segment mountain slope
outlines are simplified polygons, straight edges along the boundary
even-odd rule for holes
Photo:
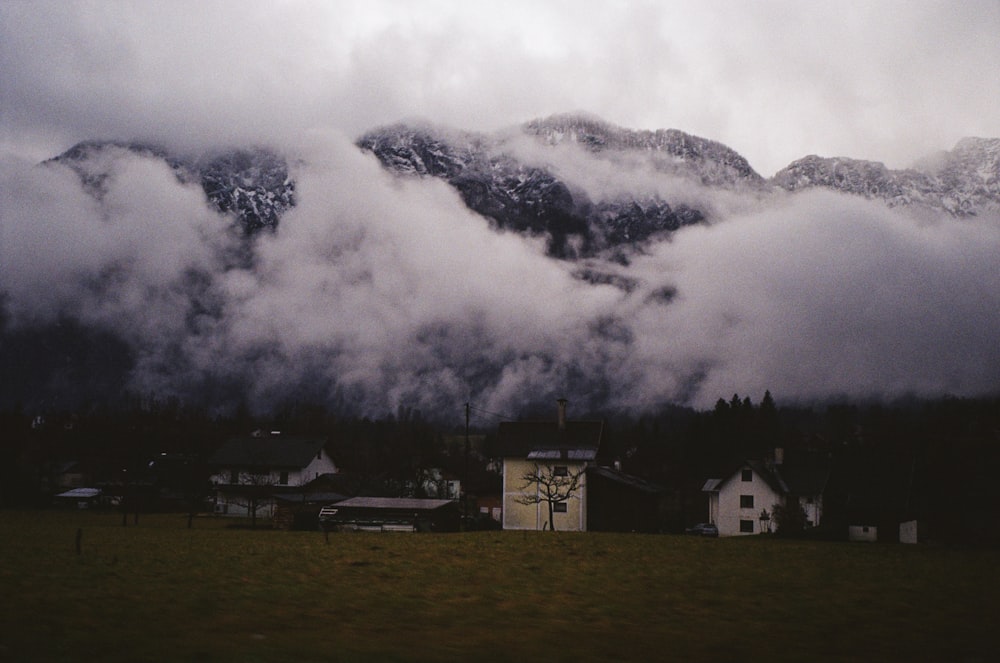
[[[508,144],[512,136],[503,132],[491,135],[453,132],[424,126],[395,125],[370,131],[358,139],[358,146],[376,156],[385,168],[399,174],[438,177],[453,185],[469,208],[492,220],[498,228],[548,237],[548,253],[561,258],[583,257],[619,251],[627,245],[640,244],[653,237],[704,220],[705,214],[683,202],[671,203],[654,193],[638,192],[612,199],[595,200],[579,187],[560,178],[550,167],[540,166],[517,157]],[[733,187],[745,182],[760,188],[764,182],[738,154],[716,143],[677,132],[660,132],[647,136],[579,116],[558,116],[525,124],[520,131],[548,148],[572,141],[593,152],[646,150],[659,153],[658,168],[672,175],[687,177],[700,184]]]
[[[892,171],[880,163],[847,158],[825,158],[812,155],[796,161],[777,173],[771,181],[777,186],[790,192],[816,187],[827,188],[883,202],[891,207],[910,206],[958,216],[969,216],[1000,209],[1000,139],[964,138],[952,150],[924,160],[911,169]]]
[[[295,185],[289,175],[287,162],[281,157],[268,149],[236,149],[209,155],[196,159],[189,159],[171,154],[163,148],[144,144],[109,141],[86,141],[72,147],[48,162],[67,166],[78,174],[85,189],[92,195],[100,199],[106,191],[107,178],[111,175],[114,160],[123,156],[132,155],[163,160],[173,169],[179,180],[186,182],[198,181],[204,191],[207,199],[218,211],[233,214],[238,226],[246,236],[251,236],[262,230],[275,230],[283,213],[295,205]]]

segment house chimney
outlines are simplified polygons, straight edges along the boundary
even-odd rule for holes
[[[566,406],[568,401],[564,398],[557,399],[558,407],[558,416],[557,421],[559,430],[565,430],[566,426]]]
[[[784,449],[780,447],[776,447],[774,450],[774,465],[779,466],[783,464]]]

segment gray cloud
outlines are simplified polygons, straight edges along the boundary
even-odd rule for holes
[[[207,381],[232,379],[244,384],[259,404],[301,388],[377,410],[408,403],[433,408],[471,398],[496,412],[555,394],[632,408],[683,399],[703,407],[734,392],[808,398],[832,394],[978,393],[995,388],[1000,362],[993,340],[998,323],[997,218],[916,220],[868,203],[822,193],[763,200],[721,194],[650,174],[643,163],[608,163],[569,149],[556,153],[559,176],[597,198],[638,190],[688,198],[712,212],[713,225],[685,230],[627,265],[597,264],[639,284],[631,293],[576,280],[570,266],[546,258],[541,243],[493,231],[440,182],[395,180],[350,144],[362,130],[415,115],[469,129],[493,129],[559,111],[583,108],[618,124],[638,128],[674,127],[730,144],[765,175],[808,153],[873,158],[897,167],[968,134],[1000,136],[1000,81],[993,71],[1000,58],[1000,10],[994,2],[878,4],[624,2],[602,3],[217,2],[12,2],[0,4],[1,288],[7,312],[18,325],[69,314],[121,334],[136,352],[135,389],[180,394]],[[101,202],[83,193],[74,173],[36,163],[86,138],[143,138],[192,152],[218,145],[267,144],[297,158],[298,206],[284,217],[279,233],[258,241],[255,269],[225,269],[228,220],[208,209],[198,187],[182,185],[160,161],[118,153],[107,164],[114,175]],[[664,288],[677,292],[669,304],[656,294]]]
[[[727,211],[710,225],[687,228],[624,265],[593,260],[591,266],[626,278],[637,285],[630,292],[577,280],[572,265],[546,258],[542,242],[494,231],[440,181],[393,177],[337,133],[310,137],[295,172],[299,202],[273,236],[259,237],[253,267],[226,266],[227,219],[209,210],[199,189],[180,183],[161,161],[116,150],[106,158],[111,174],[100,202],[83,193],[74,173],[59,165],[4,164],[4,274],[0,283],[14,324],[37,323],[67,313],[121,336],[137,353],[131,388],[140,392],[188,397],[209,382],[243,384],[253,406],[263,408],[291,397],[318,398],[370,412],[393,411],[402,404],[439,412],[470,399],[493,411],[512,411],[539,399],[567,394],[578,403],[639,410],[674,401],[705,407],[734,392],[760,394],[767,388],[787,400],[847,395],[861,397],[910,393],[972,395],[993,391],[1000,365],[994,332],[1000,323],[1000,278],[993,267],[1000,244],[1000,218],[918,220],[868,201],[827,193],[781,194],[734,212],[725,198],[716,207]],[[605,167],[597,158],[577,153],[576,173]],[[675,293],[668,301],[657,295],[666,288]]]
[[[623,126],[652,129],[673,127],[722,141],[742,153],[766,176],[806,153],[863,157],[902,167],[928,152],[951,147],[962,135],[1000,135],[1000,119],[994,106],[1000,90],[993,63],[1000,60],[1000,7],[988,0],[957,3],[913,2],[902,12],[895,4],[767,2],[502,3],[306,2],[13,2],[0,6],[0,106],[4,148],[40,159],[84,138],[150,138],[200,148],[209,143],[288,142],[308,129],[332,127],[354,136],[374,125],[417,115],[469,129],[492,129],[556,112],[585,109]]]

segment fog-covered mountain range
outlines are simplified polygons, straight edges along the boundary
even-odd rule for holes
[[[515,413],[534,403],[565,395],[584,409],[639,412],[671,402],[704,407],[730,394],[772,392],[787,399],[993,393],[1000,377],[996,332],[1000,318],[1000,138],[969,138],[902,171],[854,158],[806,156],[765,179],[737,152],[717,142],[675,130],[634,131],[582,114],[552,116],[494,133],[460,131],[420,121],[372,129],[351,142],[334,136],[287,146],[243,146],[189,154],[163,146],[117,141],[83,142],[41,164],[3,163],[4,225],[0,363],[4,373],[3,405],[73,409],[134,395],[177,398],[215,408],[249,407],[260,412],[291,402],[313,402],[355,413],[394,411],[404,405],[443,417],[469,399],[495,411]]]

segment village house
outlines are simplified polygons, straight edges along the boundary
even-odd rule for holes
[[[550,421],[500,422],[498,432],[498,449],[502,462],[502,529],[578,531],[587,531],[587,483],[586,468],[595,463],[603,432],[603,421],[569,421],[566,417],[566,399],[559,399],[557,419]]]
[[[500,519],[503,529],[577,531],[628,531],[657,532],[663,529],[666,490],[661,486],[623,472],[616,462],[609,467],[599,464],[598,455],[604,431],[604,422],[595,420],[568,420],[566,416],[566,399],[559,399],[556,420],[503,422],[499,425],[497,454],[501,459],[501,479],[502,493],[494,504],[482,499],[480,512]]]
[[[277,494],[292,492],[299,487],[325,474],[338,472],[336,466],[325,450],[325,439],[284,436],[277,432],[267,433],[258,432],[250,436],[230,439],[211,457],[209,463],[213,471],[212,482],[215,488],[215,513],[222,515],[260,517],[269,518],[273,516]]]
[[[709,496],[708,520],[717,526],[720,536],[748,535],[775,532],[774,507],[778,505],[787,507],[797,503],[805,513],[807,528],[820,525],[823,515],[823,495],[830,474],[828,465],[812,454],[805,454],[791,463],[786,463],[783,449],[777,448],[771,457],[764,460],[745,460],[723,478],[707,480],[702,489]]]

